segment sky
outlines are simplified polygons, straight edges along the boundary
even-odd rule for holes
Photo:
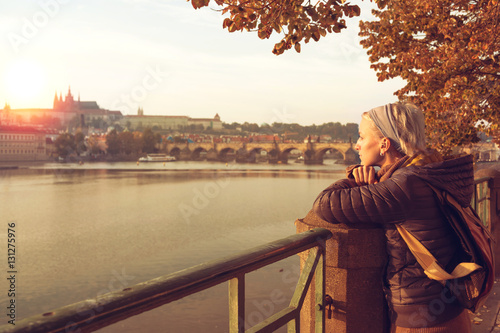
[[[359,123],[361,114],[374,107],[396,101],[393,93],[405,84],[398,79],[378,83],[375,72],[371,69],[366,51],[359,45],[358,18],[347,20],[348,29],[339,34],[330,34],[316,42],[302,43],[301,54],[292,49],[279,56],[272,54],[273,45],[282,39],[274,32],[269,40],[260,40],[255,32],[229,32],[221,27],[224,17],[213,3],[210,7],[196,10],[186,0],[21,0],[15,1],[1,0],[0,24],[0,109],[6,102],[13,108],[51,108],[55,93],[66,95],[70,86],[73,95],[83,101],[96,101],[101,108],[120,111],[125,115],[135,115],[140,106],[146,115],[183,115],[195,118],[212,118],[218,113],[224,123],[247,122],[260,124],[277,122],[307,125],[330,122]],[[360,2],[362,20],[371,20],[370,1]]]

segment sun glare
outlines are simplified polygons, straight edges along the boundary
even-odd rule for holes
[[[16,101],[23,104],[32,101],[40,94],[45,83],[45,76],[41,67],[36,63],[29,61],[18,61],[9,66],[5,74],[5,85],[7,89],[7,96],[12,103]]]

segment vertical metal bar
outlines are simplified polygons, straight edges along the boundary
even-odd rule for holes
[[[326,313],[324,298],[325,300],[325,250],[322,246],[318,246],[318,254],[320,257],[315,272],[315,333],[325,333],[325,311]]]
[[[484,204],[483,202],[484,215],[483,225],[489,230],[491,229],[490,225],[491,219],[491,208],[490,210],[491,204],[491,190],[489,185],[491,184],[490,181],[483,182],[484,186],[484,191],[483,198]]]
[[[244,333],[245,309],[245,274],[241,274],[231,279],[228,284],[229,290],[229,333]]]
[[[300,332],[300,313],[299,311],[299,315],[294,319],[287,323],[287,333],[296,333]]]
[[[290,307],[295,308],[301,308],[307,293],[309,287],[311,282],[312,282],[317,265],[320,258],[318,254],[320,250],[317,247],[310,250],[306,261],[302,269],[301,275],[299,277],[295,291],[290,302]]]
[[[471,202],[471,206],[472,206],[479,216],[484,226],[488,229],[490,229],[490,212],[489,208],[490,204],[490,199],[488,195],[489,191],[489,180],[483,180],[475,183],[474,189],[474,193],[473,198]]]
[[[478,208],[480,212],[480,217],[483,223],[483,225],[487,227],[487,221],[486,210],[486,206],[484,198],[485,197],[484,192],[484,182],[482,182],[479,184],[479,188],[478,203]]]
[[[474,186],[473,195],[471,203],[471,205],[477,213],[478,209],[477,204],[477,183],[475,183]]]
[[[478,192],[476,199],[476,211],[480,217],[482,222],[485,227],[489,229],[490,220],[489,211],[489,206],[488,189],[489,191],[488,181],[484,181],[476,185],[479,187]]]

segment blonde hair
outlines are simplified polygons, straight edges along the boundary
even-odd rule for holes
[[[395,123],[399,138],[399,144],[403,152],[407,155],[411,155],[419,151],[425,150],[425,119],[422,111],[413,104],[405,102],[391,103],[390,108]],[[371,118],[368,112],[361,114],[364,119],[371,120],[371,127],[380,138],[384,137]]]

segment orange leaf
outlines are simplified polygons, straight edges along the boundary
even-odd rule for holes
[[[232,20],[228,18],[226,18],[223,22],[223,28],[229,27],[232,23]]]
[[[233,32],[237,30],[237,28],[235,22],[232,22],[229,26],[228,28],[229,32]]]

